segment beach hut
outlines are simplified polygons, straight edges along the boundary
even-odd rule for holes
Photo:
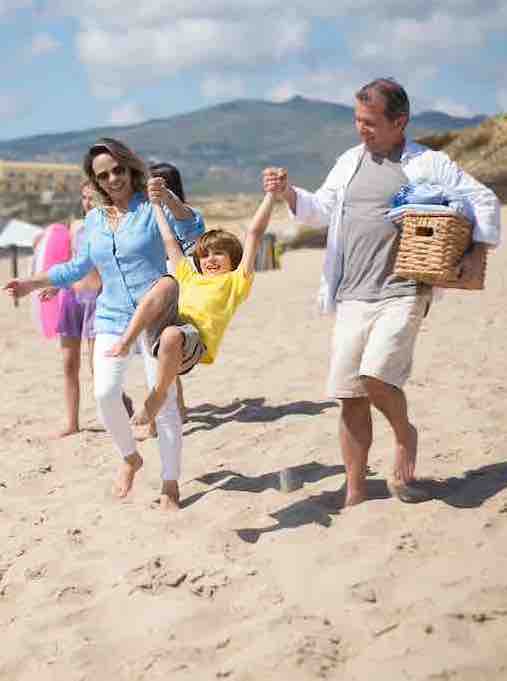
[[[18,255],[19,249],[30,250],[33,248],[33,244],[35,237],[43,232],[43,229],[35,225],[16,219],[11,219],[6,224],[0,233],[0,253],[5,249],[10,252],[11,262],[11,273],[13,278],[18,277]],[[14,299],[14,305],[18,304],[17,299]]]

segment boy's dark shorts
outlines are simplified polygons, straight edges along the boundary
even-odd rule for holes
[[[179,372],[180,375],[188,373],[200,360],[206,351],[206,347],[202,341],[198,329],[190,323],[186,323],[180,320],[178,313],[178,296],[173,296],[164,311],[164,314],[158,319],[156,323],[146,329],[145,336],[145,341],[152,356],[157,357],[162,333],[168,326],[177,326],[179,331],[183,334],[183,359],[181,368]]]

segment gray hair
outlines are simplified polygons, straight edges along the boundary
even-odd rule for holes
[[[355,95],[358,101],[368,104],[371,103],[373,94],[381,95],[385,103],[385,116],[392,121],[404,115],[409,117],[410,113],[410,103],[405,89],[393,78],[378,78],[363,86]]]

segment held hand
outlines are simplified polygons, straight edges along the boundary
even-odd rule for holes
[[[166,193],[165,183],[163,178],[158,177],[148,179],[147,188],[148,197],[151,203],[158,205],[163,201],[164,196],[167,192]]]
[[[14,279],[8,282],[4,285],[3,289],[7,292],[8,295],[14,298],[21,298],[27,295],[32,292],[35,288],[30,280]]]
[[[129,346],[124,341],[120,339],[119,341],[112,346],[109,350],[105,351],[104,355],[107,357],[123,357],[128,355],[129,351]]]
[[[50,300],[54,298],[58,294],[59,290],[58,288],[54,287],[48,287],[41,290],[38,295],[39,299],[43,302],[49,301]]]
[[[271,167],[265,169],[263,172],[263,188],[265,192],[272,193],[279,198],[283,197],[289,186],[287,169]]]

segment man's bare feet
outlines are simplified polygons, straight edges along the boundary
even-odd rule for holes
[[[119,498],[125,498],[132,488],[135,476],[143,464],[143,458],[136,452],[126,457],[125,457],[119,471],[117,479],[113,486],[113,495]]]
[[[141,411],[135,413],[131,420],[132,425],[146,425],[153,421],[155,417],[163,405],[167,397],[167,393],[162,393],[155,387],[150,392],[145,402]]]
[[[179,488],[177,480],[164,480],[163,482],[160,499],[160,509],[163,511],[170,511],[179,510]]]
[[[394,480],[408,485],[414,478],[417,454],[418,434],[417,429],[409,423],[407,436],[405,442],[398,442],[396,446],[394,470]]]
[[[49,437],[50,440],[55,440],[63,438],[79,433],[80,431],[79,427],[69,427],[62,430],[52,434]]]

